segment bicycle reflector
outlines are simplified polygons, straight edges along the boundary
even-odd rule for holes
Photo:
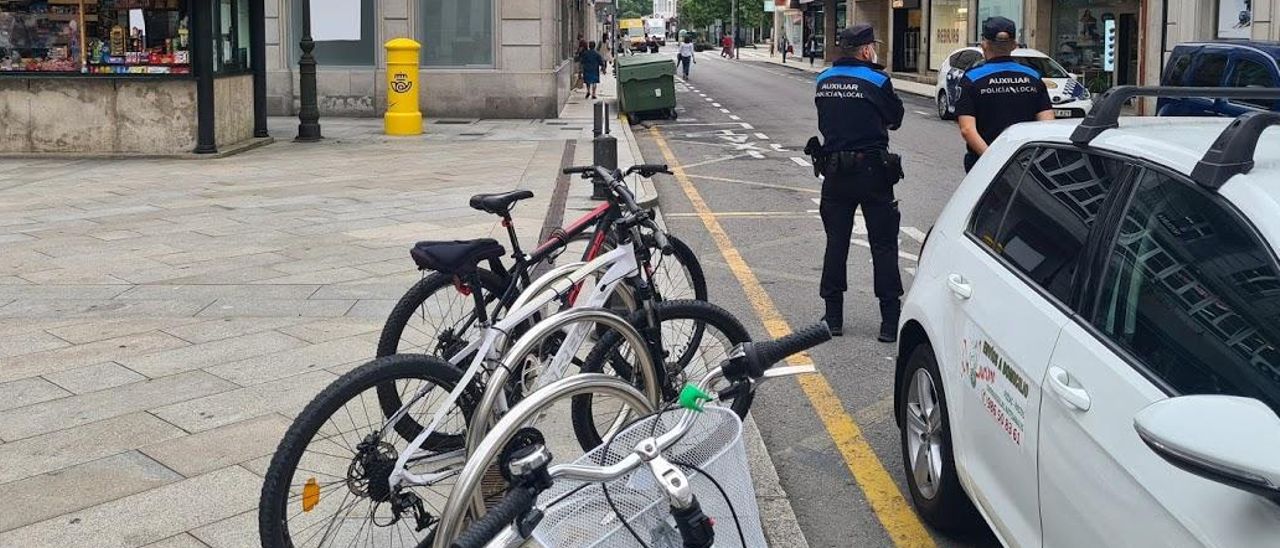
[[[678,398],[679,405],[689,410],[702,412],[702,402],[707,401],[712,401],[714,398],[694,384],[688,383],[682,389]]]
[[[310,512],[318,504],[320,495],[320,488],[315,478],[311,476],[304,485],[302,497],[302,507],[304,512]]]

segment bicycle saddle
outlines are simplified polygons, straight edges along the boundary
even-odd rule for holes
[[[411,256],[421,270],[431,270],[449,274],[467,274],[475,271],[479,262],[497,258],[505,254],[505,248],[494,239],[485,238],[472,240],[454,241],[426,241],[418,242],[411,251]]]
[[[506,215],[517,201],[534,197],[533,192],[528,190],[516,190],[503,193],[483,194],[478,194],[471,197],[469,203],[471,208],[497,215]]]

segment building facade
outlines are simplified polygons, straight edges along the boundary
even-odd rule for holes
[[[1280,0],[809,0],[776,0],[775,29],[797,45],[812,36],[834,36],[834,32],[855,21],[871,23],[884,43],[880,59],[896,76],[932,83],[942,62],[957,48],[978,43],[981,21],[998,14],[1018,23],[1020,41],[1053,57],[1069,71],[1078,75],[1095,92],[1123,84],[1157,85],[1169,52],[1180,42],[1216,40],[1280,40],[1280,25],[1273,20],[1280,14]],[[1116,61],[1112,70],[1103,70],[1104,37],[1109,31],[1115,34]],[[836,55],[833,41],[822,40],[827,60]]]
[[[568,97],[573,67],[572,58],[580,33],[585,40],[601,40],[593,3],[588,0],[342,0],[360,4],[345,7],[346,33],[340,40],[329,40],[316,26],[317,13],[313,13],[313,28],[316,32],[317,88],[321,116],[380,116],[386,107],[386,56],[383,44],[394,38],[407,37],[422,43],[420,100],[425,114],[432,117],[554,118]],[[296,115],[299,101],[298,70],[302,25],[301,0],[267,0],[266,64],[268,112],[274,115]],[[323,2],[311,0],[314,9]]]

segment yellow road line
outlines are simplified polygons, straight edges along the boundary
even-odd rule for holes
[[[896,546],[933,547],[935,543],[876,455],[854,420],[846,411],[828,381],[820,374],[799,376],[798,382],[838,449],[876,516]],[[652,126],[649,131],[669,167],[733,273],[740,283],[749,301],[771,337],[777,338],[792,332],[790,327],[741,255],[676,158],[658,128]],[[811,357],[806,352],[786,360],[792,365],[812,363]]]

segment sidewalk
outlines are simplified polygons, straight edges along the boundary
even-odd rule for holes
[[[756,49],[743,48],[738,50],[740,58],[767,62],[811,72],[821,72],[829,66],[824,60],[815,60],[814,64],[810,66],[808,58],[788,56],[788,62],[784,64],[781,55],[776,53],[770,54],[769,50],[763,47]],[[893,77],[892,81],[894,88],[898,91],[931,98],[935,98],[936,92],[934,86]]]
[[[307,144],[290,142],[297,120],[284,118],[270,120],[276,143],[232,157],[213,160],[12,160],[0,165],[0,547],[93,546],[237,547],[258,545],[256,501],[268,460],[294,415],[332,379],[372,357],[381,325],[396,299],[420,277],[407,250],[420,239],[503,237],[495,217],[468,208],[471,194],[525,188],[535,192],[514,211],[524,246],[532,246],[550,213],[559,168],[571,148],[574,164],[591,163],[591,104],[577,94],[556,120],[431,120],[423,137],[384,137],[379,119],[323,119],[324,142]],[[587,182],[571,179],[564,218],[594,207]],[[640,158],[629,130],[614,122],[621,167]],[[795,525],[785,500],[786,512],[765,517]],[[605,78],[602,98],[613,94],[612,78]],[[765,477],[761,497],[775,495]],[[656,198],[650,184],[641,193]]]

